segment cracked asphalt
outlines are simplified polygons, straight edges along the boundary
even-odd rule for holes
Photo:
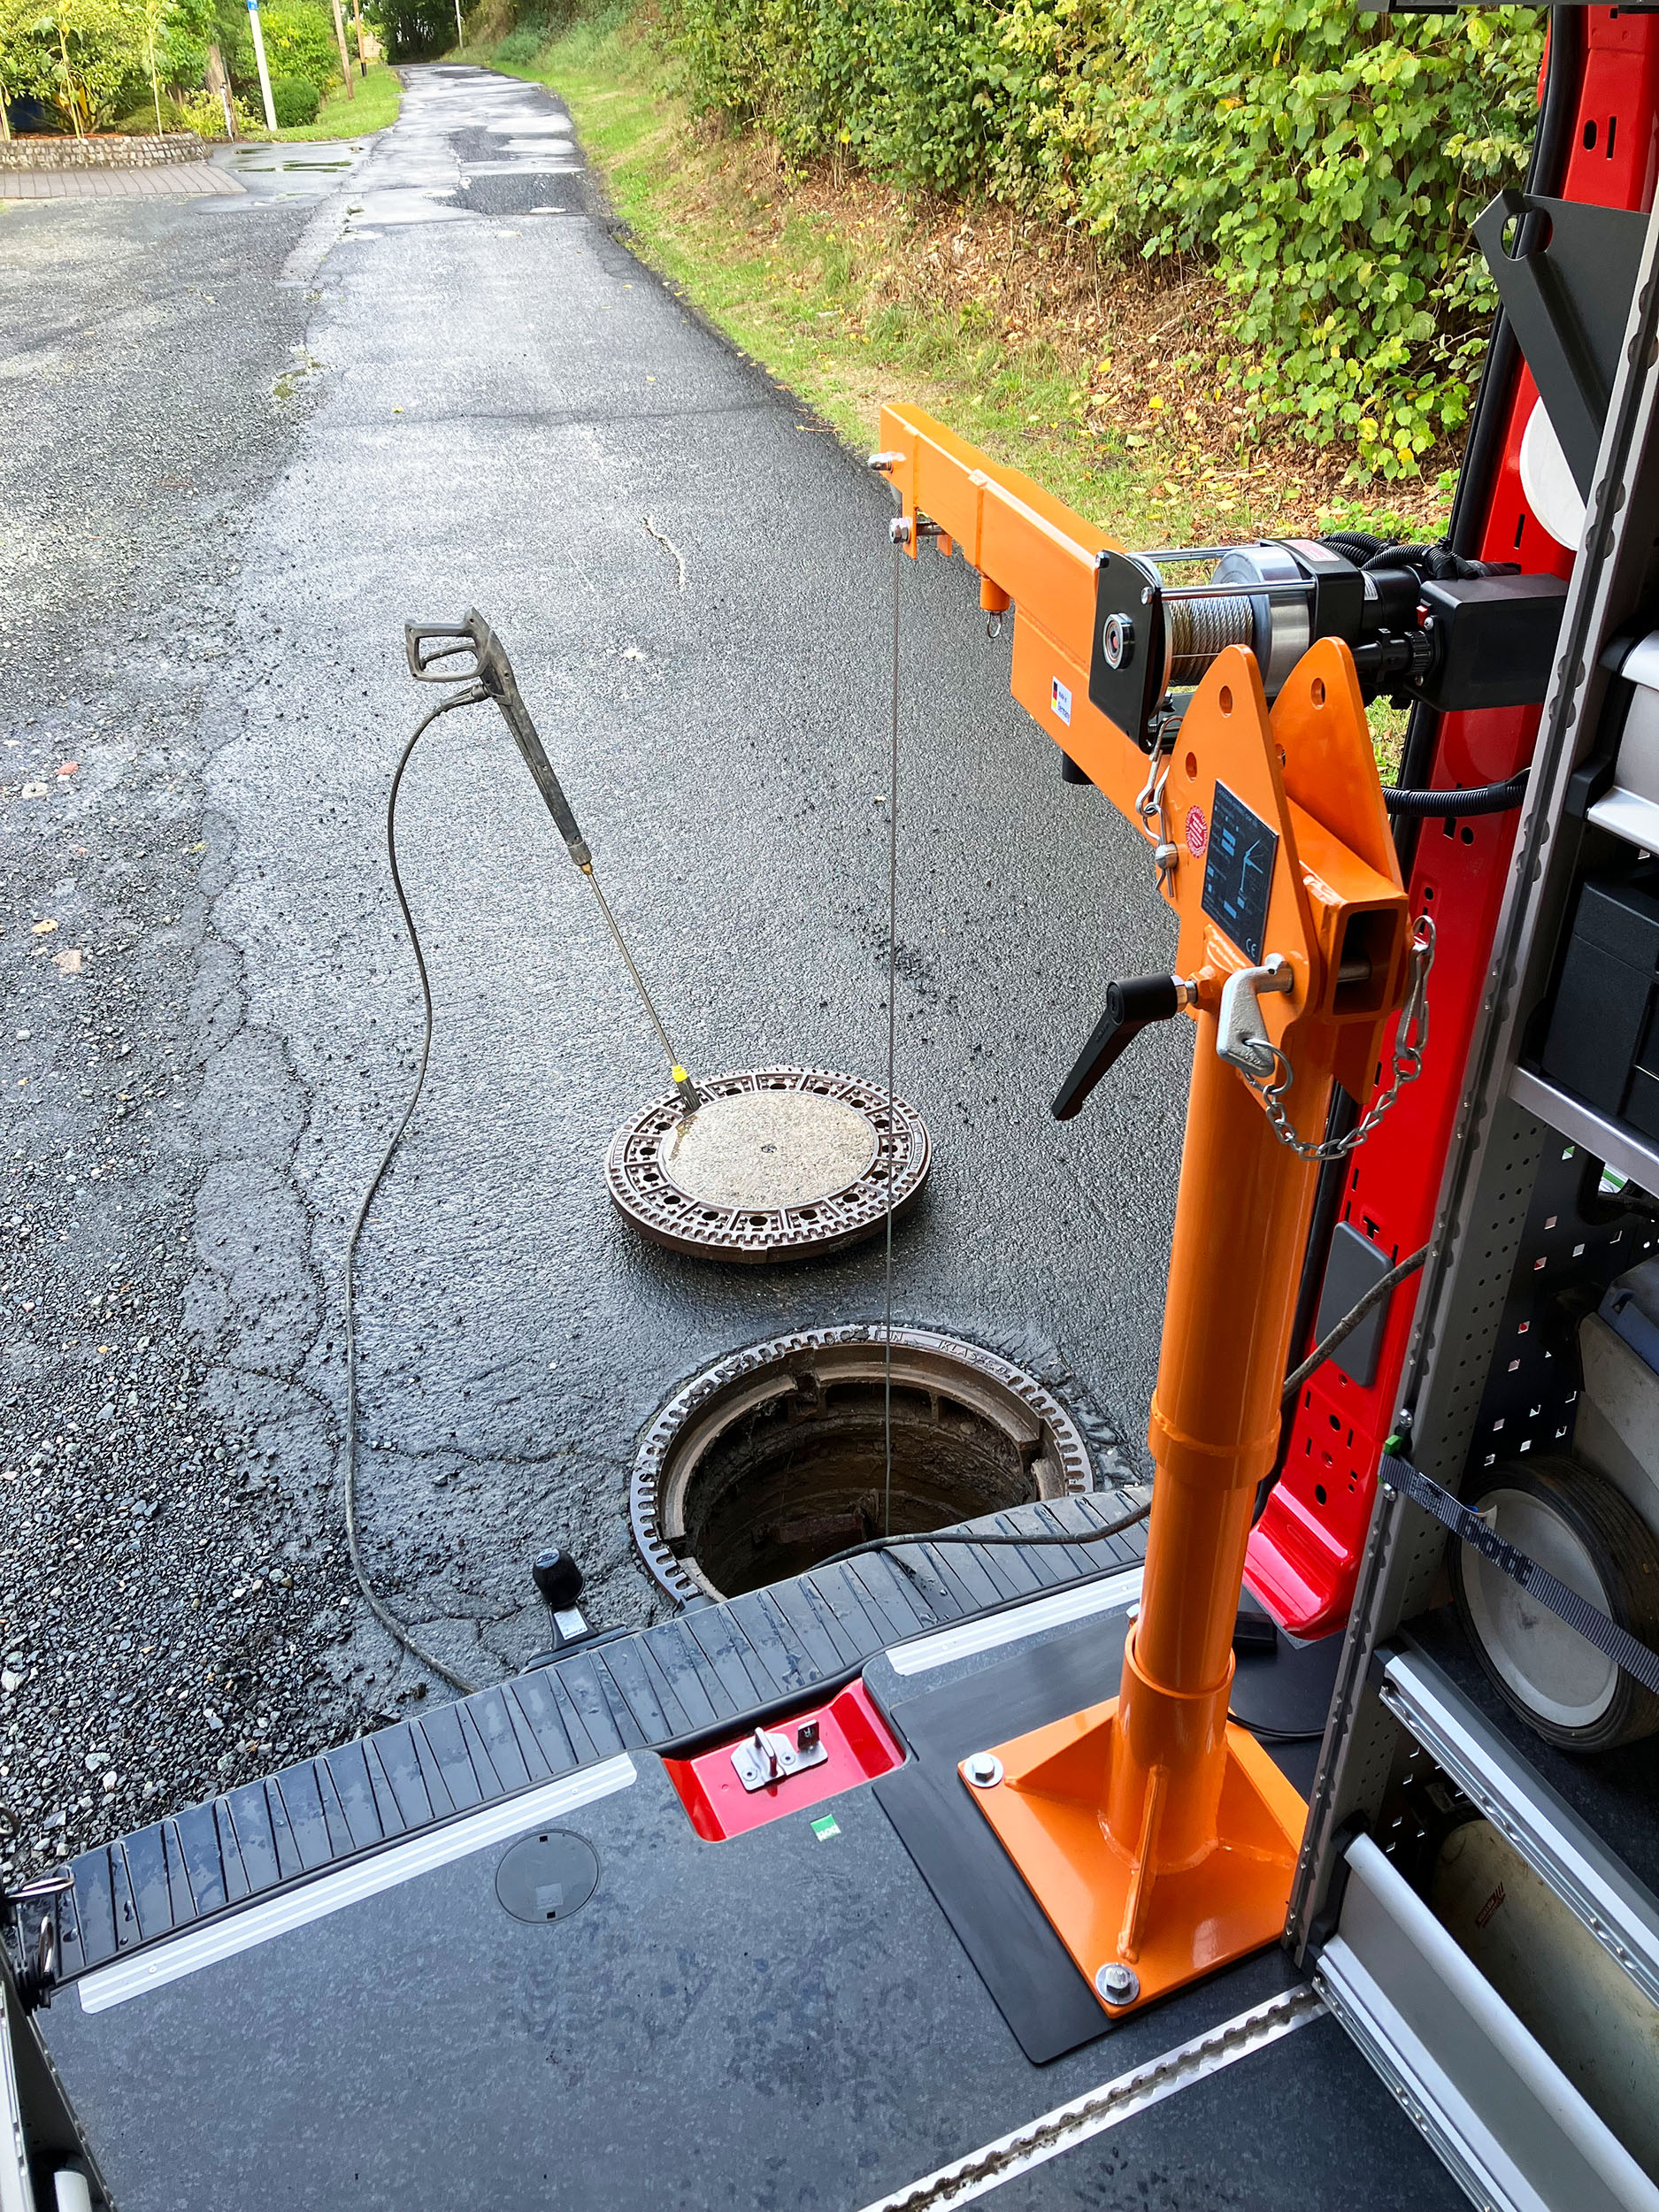
[[[425,700],[403,666],[402,623],[482,610],[508,647],[617,910],[695,1071],[795,1061],[880,1079],[885,1041],[888,493],[815,419],[678,303],[618,237],[550,95],[480,71],[413,69],[403,119],[380,141],[248,175],[240,198],[14,206],[0,213],[0,1870],[50,1860],[370,1726],[435,1688],[366,1614],[343,1563],[341,1268],[347,1224],[413,1079],[420,1003],[386,874],[382,823],[389,772]],[[683,1378],[743,1342],[881,1311],[879,1244],[817,1264],[725,1271],[643,1245],[610,1210],[600,1168],[612,1129],[665,1087],[653,1041],[499,718],[472,709],[423,739],[403,787],[399,851],[431,964],[438,1028],[426,1098],[365,1235],[359,1270],[365,1546],[380,1590],[453,1666],[480,1680],[517,1668],[546,1640],[527,1562],[549,1540],[578,1553],[599,1623],[642,1622],[660,1605],[627,1532],[626,1480],[639,1430]],[[1053,749],[1007,696],[1009,636],[988,641],[970,574],[931,552],[902,572],[899,1087],[923,1109],[937,1146],[930,1190],[896,1234],[896,1316],[1015,1348],[1094,1428],[1138,1455],[1153,1372],[1185,1095],[1186,1025],[1145,1033],[1083,1119],[1058,1128],[1046,1109],[1114,978],[1166,967],[1174,941],[1140,841],[1093,793],[1063,784]]]

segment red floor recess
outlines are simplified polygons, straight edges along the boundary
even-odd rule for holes
[[[1338,1216],[1396,1262],[1428,1242],[1520,812],[1422,823],[1409,887],[1412,911],[1434,918],[1438,947],[1430,987],[1431,1040],[1422,1075],[1355,1156]],[[1302,1390],[1284,1474],[1250,1540],[1246,1579],[1254,1592],[1293,1633],[1315,1636],[1341,1626],[1349,1608],[1370,1516],[1380,1447],[1391,1430],[1417,1298],[1415,1278],[1393,1294],[1372,1382],[1362,1386],[1328,1360]],[[1642,211],[1651,206],[1659,154],[1659,18],[1598,7],[1582,12],[1586,41],[1563,198]],[[1548,535],[1527,503],[1519,476],[1520,443],[1537,396],[1531,375],[1522,366],[1512,395],[1503,453],[1478,549],[1483,559],[1517,562],[1526,572],[1568,574],[1574,552]],[[1540,710],[1529,709],[1444,716],[1429,784],[1439,789],[1507,780],[1531,761]]]
[[[746,1791],[732,1763],[732,1753],[753,1731],[744,1731],[716,1747],[687,1759],[664,1758],[664,1764],[699,1835],[710,1841],[726,1839],[831,1798],[901,1766],[904,1755],[879,1716],[860,1680],[843,1689],[827,1704],[803,1709],[770,1725],[776,1733],[791,1736],[803,1726],[816,1722],[828,1755],[824,1763],[751,1793]]]

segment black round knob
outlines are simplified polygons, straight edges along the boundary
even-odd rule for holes
[[[585,1578],[576,1561],[566,1552],[554,1546],[537,1554],[531,1572],[536,1588],[549,1609],[557,1612],[573,1608],[584,1587]]]

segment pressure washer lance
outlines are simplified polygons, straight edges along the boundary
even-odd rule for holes
[[[406,650],[411,673],[420,682],[471,684],[473,689],[446,703],[457,706],[489,699],[498,705],[575,865],[587,881],[670,1064],[672,1081],[687,1112],[695,1111],[701,1097],[666,1033],[618,926],[597,882],[590,850],[550,764],[517,684],[515,675],[503,649],[480,614],[473,609],[461,625],[405,624]],[[465,664],[449,669],[439,664],[469,656]]]
[[[399,757],[387,799],[387,850],[393,887],[415,960],[423,1008],[422,1040],[414,1085],[352,1219],[345,1246],[343,1314],[346,1363],[343,1489],[348,1553],[355,1578],[369,1610],[406,1653],[463,1695],[479,1687],[428,1647],[377,1593],[363,1555],[358,1504],[358,1421],[355,1276],[358,1243],[372,1208],[422,1097],[433,1041],[434,1010],[429,973],[398,865],[396,811],[403,777],[421,736],[442,714],[490,700],[498,705],[576,866],[588,882],[666,1056],[688,1121],[703,1102],[660,1021],[618,925],[595,879],[592,856],[521,697],[510,662],[488,625],[474,609],[461,625],[405,624],[409,669],[419,681],[460,687],[437,701],[419,721]]]

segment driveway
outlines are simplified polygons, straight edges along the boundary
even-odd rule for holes
[[[15,206],[0,217],[0,586],[6,896],[0,1141],[8,1171],[0,1788],[22,1863],[82,1845],[349,1733],[433,1686],[365,1614],[342,1568],[341,1262],[347,1224],[412,1079],[420,1005],[384,865],[386,785],[423,699],[403,667],[402,623],[482,610],[506,643],[624,926],[695,1071],[807,1062],[880,1080],[886,1059],[889,493],[820,423],[690,313],[627,251],[549,93],[472,68],[412,69],[400,122],[338,168],[238,168],[242,192],[214,197]],[[627,1533],[626,1480],[639,1429],[680,1379],[736,1345],[881,1311],[880,1245],[816,1264],[727,1271],[644,1246],[611,1210],[599,1166],[611,1131],[664,1086],[654,1042],[498,717],[472,709],[425,739],[404,784],[399,849],[431,963],[438,1032],[426,1098],[365,1238],[360,1274],[366,1553],[382,1591],[463,1673],[488,1679],[546,1640],[526,1567],[541,1544],[567,1541],[589,1571],[591,1617],[632,1624],[660,1605]],[[1094,793],[1063,784],[1054,749],[1008,698],[1009,634],[987,641],[971,574],[929,551],[902,579],[898,1087],[922,1108],[937,1148],[930,1191],[896,1236],[896,1314],[1011,1348],[1135,1456],[1153,1376],[1185,1093],[1185,1025],[1144,1034],[1080,1120],[1059,1128],[1047,1106],[1115,977],[1167,966],[1174,942],[1141,843]]]

